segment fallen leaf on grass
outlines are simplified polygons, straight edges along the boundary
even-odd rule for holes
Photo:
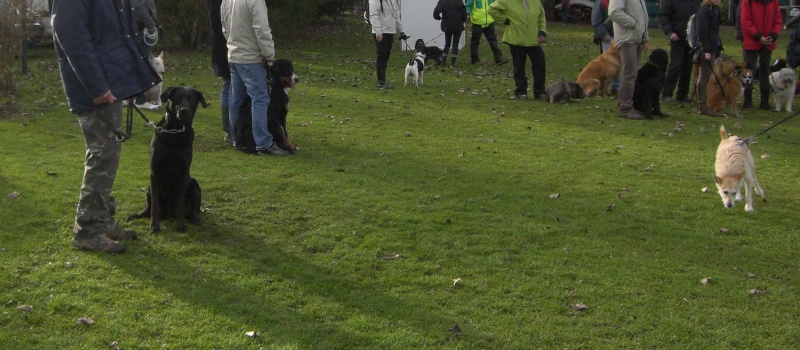
[[[577,292],[578,291],[574,289],[574,290],[569,291],[567,295],[568,298],[572,298],[572,297],[576,296]]]
[[[29,312],[33,312],[33,306],[29,305],[22,305],[16,308],[19,310]]]
[[[260,336],[261,335],[257,332],[253,331],[249,331],[244,334],[248,337],[251,338],[252,338]]]
[[[654,165],[655,164],[652,164],[646,168],[645,171],[649,172],[649,171],[653,169]]]
[[[750,290],[749,293],[751,296],[756,295],[763,294],[767,293],[765,291],[755,288],[754,288]]]
[[[113,350],[118,350],[120,349],[117,341],[115,341],[109,344],[109,348]]]
[[[609,204],[606,208],[607,211],[610,211],[614,209],[615,205],[616,204],[612,202],[612,203]]]
[[[728,229],[723,227],[723,228],[720,229],[720,232],[724,234],[726,234],[730,231]]]
[[[761,157],[763,159],[767,159],[771,157],[769,154],[762,154]]]
[[[551,194],[549,197],[549,198],[554,199],[558,198],[561,195],[558,193],[553,193],[555,194]]]
[[[711,283],[712,279],[711,277],[707,277],[700,280],[700,283],[704,285],[707,285]]]
[[[455,324],[449,328],[449,332],[456,335],[460,335],[461,334],[461,330],[459,325],[457,323]]]
[[[393,260],[398,258],[401,256],[397,253],[395,253],[385,256],[382,257],[383,260]]]
[[[571,308],[576,311],[584,311],[588,310],[588,306],[582,303],[578,303],[576,304],[571,305]]]
[[[707,187],[703,187],[701,190],[702,193],[706,193],[710,191],[709,190]]]
[[[756,276],[756,274],[751,272],[748,272],[747,275],[748,278],[755,278]]]
[[[95,323],[96,322],[92,319],[84,317],[83,317],[76,319],[76,324],[81,324],[90,325]]]
[[[15,199],[19,197],[20,195],[20,193],[15,191],[7,195],[7,198],[11,199]]]
[[[453,284],[451,288],[455,288],[458,285],[462,283],[462,279],[460,278],[456,278],[454,279],[453,280]]]

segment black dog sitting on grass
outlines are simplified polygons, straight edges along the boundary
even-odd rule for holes
[[[652,119],[654,115],[662,117],[668,117],[660,110],[660,98],[665,80],[665,76],[668,65],[669,55],[667,51],[659,48],[652,51],[646,64],[639,69],[637,75],[633,99],[633,107],[644,114],[647,119]]]
[[[162,120],[156,124],[156,129],[150,145],[150,186],[147,193],[145,207],[140,213],[128,216],[127,221],[138,218],[149,217],[151,221],[150,228],[152,232],[160,232],[160,219],[176,218],[176,231],[183,232],[187,230],[186,219],[195,224],[200,224],[201,189],[196,179],[190,177],[190,169],[192,165],[194,132],[192,124],[198,104],[204,108],[208,106],[201,91],[186,87],[169,87],[161,95],[161,101],[166,104],[166,112]]]

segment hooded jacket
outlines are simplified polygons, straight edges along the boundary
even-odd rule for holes
[[[54,42],[63,86],[71,112],[78,113],[89,111],[95,108],[93,99],[101,96],[109,90],[118,99],[128,99],[141,93],[160,82],[161,80],[137,47],[135,39],[139,34],[133,8],[123,9],[118,1],[67,0],[53,0],[50,11]]]
[[[464,23],[466,20],[467,15],[466,8],[462,0],[439,0],[433,12],[433,18],[437,20],[441,20],[441,30],[447,33],[460,32],[464,31]]]
[[[782,16],[779,10],[779,2],[776,0],[743,0],[740,6],[740,22],[743,39],[743,46],[744,50],[759,50],[763,47],[759,40],[763,37],[769,36],[773,38],[772,44],[767,45],[767,49],[771,51],[776,48],[776,40],[782,28]]]
[[[265,60],[270,61],[274,60],[275,54],[274,44],[269,23],[266,3],[262,0],[224,0],[221,5],[220,12],[223,33],[227,39],[228,62],[238,64],[260,64]]]
[[[372,33],[376,35],[402,33],[403,31],[400,17],[401,11],[399,0],[369,0],[369,9],[370,23],[372,27]]]
[[[466,7],[467,14],[470,15],[470,20],[472,24],[478,25],[482,27],[486,27],[492,24],[494,20],[488,13],[488,8],[495,0],[467,0],[465,5]]]
[[[538,39],[539,35],[546,36],[546,22],[545,13],[541,1],[537,0],[528,0],[529,8],[526,10],[522,0],[496,0],[489,8],[488,13],[496,20],[507,24],[503,37],[503,42],[511,45],[528,47],[539,46]]]
[[[614,37],[616,41],[616,46],[619,47],[623,44],[641,44],[649,42],[649,38],[648,25],[649,19],[644,0],[611,0],[609,6],[609,16],[614,23]]]

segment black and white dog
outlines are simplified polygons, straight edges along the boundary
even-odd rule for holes
[[[414,57],[408,63],[405,68],[404,86],[407,86],[407,83],[409,75],[413,75],[413,81],[414,85],[418,88],[420,84],[424,84],[424,71],[425,61],[426,55],[421,52],[416,52]]]
[[[426,46],[423,39],[417,39],[415,43],[415,53],[420,52],[426,55],[425,62],[432,60],[434,61],[436,65],[443,65],[444,63],[443,50],[436,46]]]

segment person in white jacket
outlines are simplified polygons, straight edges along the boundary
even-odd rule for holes
[[[258,154],[286,156],[290,154],[277,146],[267,128],[267,110],[270,102],[265,64],[271,66],[275,54],[274,43],[269,24],[266,3],[262,0],[223,0],[220,9],[223,34],[227,40],[228,57],[231,79],[231,87],[229,105],[229,120],[232,133],[235,135],[235,128],[245,96],[249,95],[251,99],[252,131]]]
[[[394,87],[386,81],[386,70],[392,47],[394,40],[394,34],[399,33],[401,41],[408,38],[403,31],[400,16],[400,0],[369,0],[369,18],[372,29],[372,35],[376,45],[376,51],[377,55],[376,62],[377,88],[382,89],[393,89]]]
[[[648,27],[649,17],[643,0],[610,0],[608,14],[613,23],[614,38],[621,57],[620,77],[620,88],[617,95],[619,103],[618,116],[631,119],[644,119],[644,115],[633,108],[633,99],[634,89],[641,53],[649,51],[649,38]]]

